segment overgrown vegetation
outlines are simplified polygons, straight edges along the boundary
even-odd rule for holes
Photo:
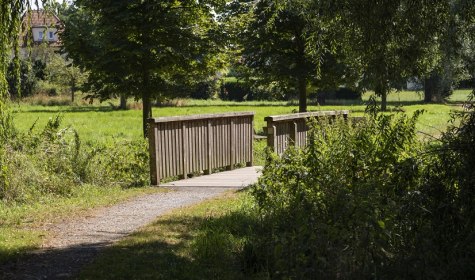
[[[261,225],[253,234],[243,254],[249,258],[249,271],[263,271],[271,278],[285,279],[336,278],[393,278],[395,274],[405,278],[469,278],[474,275],[475,256],[474,221],[474,198],[473,187],[475,182],[473,141],[475,134],[474,115],[472,109],[461,114],[461,124],[450,128],[439,141],[423,147],[416,138],[415,122],[419,114],[409,117],[402,114],[390,115],[369,114],[364,122],[354,124],[342,122],[330,125],[323,122],[314,122],[309,147],[302,151],[291,149],[281,158],[270,157],[259,182],[251,191],[257,203]]]
[[[0,185],[0,199],[5,202],[12,201],[23,201],[34,200],[47,193],[63,196],[67,196],[76,185],[87,184],[109,186],[118,185],[124,187],[144,186],[148,184],[148,154],[145,140],[129,141],[117,141],[110,144],[90,145],[83,145],[77,132],[71,128],[61,128],[61,117],[57,116],[48,120],[44,129],[38,131],[33,127],[26,133],[12,132],[8,133],[15,136],[2,141],[3,151],[1,158],[2,171]]]

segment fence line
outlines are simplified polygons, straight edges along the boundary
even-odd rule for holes
[[[212,173],[213,169],[225,167],[232,170],[236,164],[244,163],[248,166],[252,166],[253,156],[253,140],[254,132],[253,128],[254,112],[237,112],[235,113],[215,114],[184,116],[153,118],[149,119],[149,144],[151,179],[152,185],[159,185],[161,179],[169,177],[178,176],[185,178],[190,174],[204,171],[205,175]]]
[[[328,117],[335,118],[342,115],[344,119],[348,119],[349,111],[345,110],[341,111],[321,111],[302,113],[283,115],[269,116],[265,118],[267,126],[263,128],[267,135],[267,146],[272,148],[274,152],[280,155],[286,150],[289,145],[294,145],[297,147],[304,147],[307,142],[307,133],[309,129],[307,123],[310,118],[314,118],[318,119],[323,117],[328,118]]]

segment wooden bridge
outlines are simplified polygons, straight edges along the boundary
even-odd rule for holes
[[[240,188],[256,182],[259,175],[260,167],[253,167],[254,112],[236,112],[234,113],[166,117],[149,119],[149,144],[151,184],[170,187],[219,187]],[[340,115],[346,120],[350,111],[317,111],[313,112],[266,117],[267,125],[264,129],[266,135],[268,147],[272,148],[280,156],[290,144],[302,148],[307,144],[308,119],[313,118],[335,118]],[[159,184],[163,178],[173,178],[182,179],[165,184]]]

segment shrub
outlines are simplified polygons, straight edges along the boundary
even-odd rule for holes
[[[243,101],[247,98],[246,97],[250,92],[250,91],[249,87],[238,81],[234,80],[228,80],[222,85],[220,93],[220,97],[222,100]]]
[[[198,84],[192,92],[191,91],[190,97],[196,99],[210,99],[217,98],[219,94],[220,90],[219,81],[218,79],[216,79],[205,82],[198,83]]]
[[[34,133],[34,125],[29,133],[10,138],[9,141],[5,141],[0,150],[0,199],[6,201],[15,201],[24,202],[35,199],[42,195],[55,195],[66,196],[71,193],[72,188],[84,184],[93,184],[103,186],[119,185],[123,187],[135,187],[149,184],[148,169],[148,151],[145,140],[127,141],[115,141],[106,145],[93,144],[83,145],[77,132],[71,128],[61,128],[61,116],[50,119],[44,129]]]
[[[281,158],[269,153],[263,175],[252,189],[258,210],[260,226],[254,229],[242,253],[248,271],[260,271],[271,278],[292,279],[338,278],[343,279],[393,278],[410,279],[468,279],[475,275],[475,205],[475,144],[475,116],[472,106],[469,111],[459,114],[460,125],[451,127],[443,136],[440,142],[425,144],[418,141],[415,132],[415,123],[419,112],[409,118],[403,114],[389,115],[369,114],[364,122],[347,123],[340,120],[332,124],[323,121],[311,123],[312,129],[309,135],[309,144],[305,150],[288,149]]]
[[[355,90],[348,88],[347,88],[342,87],[335,90],[323,89],[318,90],[315,94],[317,99],[320,103],[324,104],[326,100],[361,100],[362,94],[360,91]],[[310,96],[311,98],[314,96]]]
[[[408,210],[404,206],[414,202],[422,162],[415,159],[420,150],[415,133],[416,114],[411,118],[401,115],[369,115],[366,122],[350,124],[340,120],[331,125],[325,122],[313,122],[308,148],[304,150],[290,149],[280,158],[270,155],[262,176],[253,191],[261,216],[264,231],[253,245],[256,260],[266,260],[260,266],[266,267],[272,278],[383,278],[389,276],[400,261],[401,255],[408,243],[413,245],[413,240],[406,231],[411,223],[403,212]]]
[[[14,61],[10,62],[7,71],[7,78],[9,89],[10,95],[18,97],[20,93],[22,97],[32,95],[36,91],[38,84],[38,80],[36,70],[40,71],[42,70],[37,68],[40,66],[34,67],[28,60],[20,60],[19,71],[20,71],[19,82],[20,87],[18,90],[18,81],[16,81],[15,69],[15,65]],[[37,74],[41,75],[41,73]]]

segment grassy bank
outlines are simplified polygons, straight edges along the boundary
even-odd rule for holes
[[[97,260],[83,271],[78,279],[246,279],[246,275],[241,270],[239,255],[245,242],[245,231],[249,228],[251,221],[239,213],[243,206],[249,203],[247,195],[244,191],[240,193],[229,193],[223,197],[206,201],[200,204],[174,211],[167,215],[163,216],[151,224],[107,249]]]
[[[161,189],[148,187],[142,188],[123,189],[119,187],[101,187],[86,185],[75,187],[68,197],[61,197],[50,195],[46,195],[38,197],[37,201],[29,203],[4,203],[0,202],[0,263],[11,259],[41,246],[44,240],[50,237],[46,229],[53,223],[79,216],[84,215],[94,208],[111,205],[139,195],[161,191]]]

